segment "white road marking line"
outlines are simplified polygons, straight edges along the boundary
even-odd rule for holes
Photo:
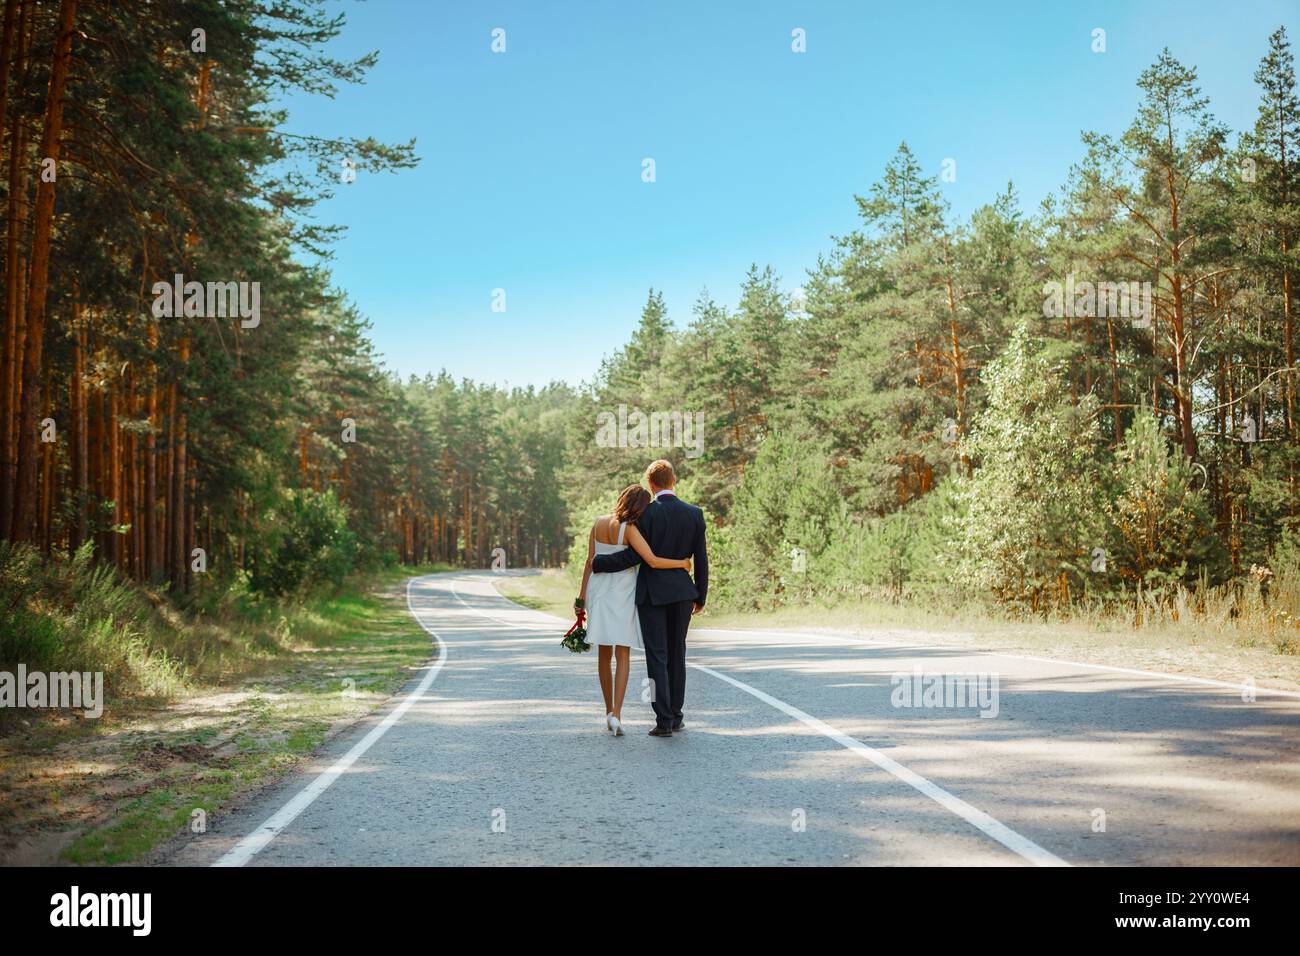
[[[730,676],[698,663],[688,662],[690,666],[732,685],[805,724],[898,778],[1036,866],[1067,866],[1071,865],[995,819],[882,753],[845,734],[807,713]]]
[[[474,613],[505,627],[529,630],[540,630],[550,625],[539,623],[535,625],[522,624],[508,621],[493,616],[480,609],[474,607],[462,598],[456,588],[454,579],[448,581],[452,594],[461,604]],[[531,610],[504,597],[497,592],[497,596],[524,610]],[[561,620],[551,615],[543,615],[555,620]],[[489,586],[496,590],[494,583]]]
[[[1300,692],[1295,692],[1263,686],[1248,685],[1191,676],[1127,668],[1111,665],[1092,664],[1051,658],[1009,654],[992,651],[986,651],[990,655],[1037,662],[1064,664],[1080,668],[1101,670],[1147,677],[1160,678],[1173,681],[1220,687],[1240,691],[1250,691],[1256,694],[1265,694],[1300,699]]]
[[[848,643],[862,646],[951,651],[954,656],[982,655],[1110,672],[1241,691],[1246,691],[1296,699],[1300,699],[1300,693],[1266,686],[1255,686],[1193,676],[1127,668],[1115,665],[1094,664],[1063,659],[1007,653],[985,648],[856,637],[852,635],[781,630],[770,630],[704,627],[696,629],[698,634],[712,633],[733,635],[774,637],[780,640],[792,638],[811,638],[823,643]],[[464,605],[475,613],[504,626],[520,629],[537,629],[544,625],[523,625],[502,620],[473,607],[463,600],[452,583],[452,594]],[[563,621],[559,617],[541,612],[535,612],[556,621]]]
[[[1036,866],[1070,866],[1068,863],[984,812],[962,800],[891,758],[799,709],[710,667],[689,661],[689,666],[730,684],[798,720],[883,769],[958,816],[1010,850]],[[498,619],[472,606],[460,596],[453,582],[449,582],[452,594],[468,609],[500,624],[515,627],[525,627]]]
[[[845,634],[776,630],[701,627],[696,629],[697,633],[712,633],[752,636],[768,636],[783,639],[795,637],[813,638],[825,642],[843,642],[876,647],[912,648],[949,651],[955,654],[977,654],[1042,663],[1051,663],[1079,668],[1111,672],[1221,688],[1296,699],[1300,699],[1300,692],[1269,687],[1236,683],[1194,676],[1127,668],[1120,666],[1079,662],[1066,659],[1013,654],[986,648],[918,642],[863,638]],[[514,627],[527,627],[502,621],[497,622]],[[556,620],[562,619],[552,615],[543,615]],[[498,620],[481,612],[477,612],[493,620]]]
[[[1014,654],[986,648],[941,644],[932,644],[909,641],[905,642],[857,637],[853,635],[780,630],[701,628],[698,632],[751,636],[767,636],[781,639],[794,637],[811,638],[830,643],[844,642],[874,647],[951,651],[953,656],[982,655],[1043,663],[1049,663],[1202,685],[1300,699],[1300,693],[1276,688],[1235,683],[1200,677],[1128,668],[1115,665],[1094,664],[1055,658]]]
[[[410,614],[434,640],[438,648],[437,659],[416,688],[409,694],[377,725],[341,758],[311,781],[307,786],[253,832],[215,862],[212,866],[233,867],[245,865],[253,856],[263,849],[342,775],[378,740],[382,737],[429,688],[442,668],[447,656],[447,645],[437,633],[420,619],[411,603],[411,584],[423,578],[412,578],[407,582],[406,598]]]

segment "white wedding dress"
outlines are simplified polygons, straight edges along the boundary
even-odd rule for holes
[[[587,599],[587,642],[593,645],[610,645],[634,647],[643,651],[638,613],[635,601],[637,577],[639,564],[616,573],[592,573],[588,582]],[[625,550],[628,546],[623,543],[626,526],[624,521],[619,528],[617,543],[594,542],[596,556],[614,554]]]

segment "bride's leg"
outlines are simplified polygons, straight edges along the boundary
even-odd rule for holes
[[[613,714],[621,720],[621,709],[629,677],[630,648],[626,646],[616,646],[615,651],[617,668],[615,678]]]
[[[606,715],[614,709],[612,703],[612,693],[613,681],[611,671],[611,661],[613,648],[609,645],[598,645],[598,662],[599,680],[605,705]]]

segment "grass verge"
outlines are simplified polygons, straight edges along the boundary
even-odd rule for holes
[[[280,607],[272,614],[187,617],[171,614],[161,627],[174,629],[172,644],[200,641],[217,644],[217,650],[173,671],[166,692],[111,697],[102,717],[93,721],[61,712],[29,712],[8,721],[0,741],[0,863],[19,865],[62,863],[107,865],[136,862],[184,827],[201,827],[235,795],[281,776],[333,734],[388,699],[431,654],[429,637],[408,614],[403,583],[408,576],[444,568],[402,568],[353,579],[341,593]]]

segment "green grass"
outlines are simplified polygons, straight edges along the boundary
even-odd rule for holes
[[[504,578],[494,581],[497,591],[505,597],[523,606],[564,618],[573,618],[573,601],[579,591],[565,571],[551,569],[529,576]]]
[[[100,865],[140,862],[162,843],[191,825],[197,809],[211,822],[235,794],[277,778],[322,744],[329,735],[377,706],[400,687],[432,653],[429,637],[408,614],[402,582],[409,576],[447,568],[392,569],[352,579],[342,593],[311,598],[298,605],[280,604],[241,617],[233,606],[190,619],[169,609],[163,625],[192,632],[166,635],[173,648],[201,639],[219,641],[222,647],[207,654],[187,654],[177,682],[165,697],[146,693],[117,696],[100,720],[82,720],[54,714],[13,727],[0,740],[0,861]]]

